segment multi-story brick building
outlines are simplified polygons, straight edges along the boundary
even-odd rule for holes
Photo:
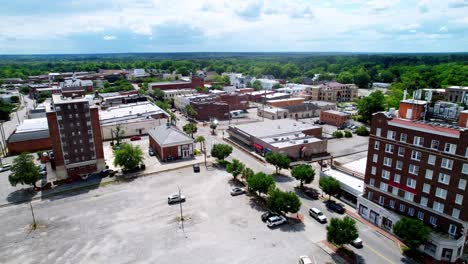
[[[326,111],[321,111],[320,114],[320,121],[329,124],[336,126],[342,126],[346,124],[351,118],[351,115],[348,113],[342,112],[335,110],[328,110]]]
[[[51,159],[52,167],[56,169],[56,174],[58,179],[68,179],[73,180],[81,176],[104,169],[105,165],[99,119],[98,108],[90,105],[88,100],[83,97],[66,97],[54,94],[52,97],[52,103],[48,108],[46,113],[48,122],[49,132],[52,144],[53,154],[53,158]]]
[[[311,100],[315,100],[333,102],[345,102],[352,101],[358,97],[358,87],[353,84],[342,84],[334,81],[318,85],[314,85],[306,87],[304,96],[308,97]]]
[[[468,129],[446,124],[421,121],[418,114],[405,114],[406,119],[392,116],[387,113],[377,113],[373,115],[365,177],[365,188],[364,195],[358,199],[358,213],[367,220],[389,231],[402,215],[419,219],[433,228],[429,241],[421,247],[427,254],[438,260],[453,262],[461,256],[466,238],[466,233],[468,222],[468,211],[462,209],[466,205],[464,197],[467,193],[468,167]]]
[[[149,83],[148,85],[148,89],[173,90],[178,89],[194,89],[198,87],[204,87],[204,79],[200,77],[196,76],[192,76],[191,81],[175,81],[159,82]]]

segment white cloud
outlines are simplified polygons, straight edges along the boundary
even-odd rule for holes
[[[103,40],[104,40],[108,41],[117,39],[117,37],[112,35],[105,35],[104,37],[103,35]]]

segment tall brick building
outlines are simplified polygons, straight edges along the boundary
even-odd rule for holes
[[[406,108],[404,115],[405,119],[391,116],[387,113],[377,113],[373,115],[370,136],[366,171],[365,176],[365,188],[364,195],[358,199],[358,213],[367,220],[384,229],[392,231],[393,225],[403,216],[407,216],[421,220],[433,228],[429,241],[421,247],[424,252],[437,260],[453,262],[461,257],[465,241],[468,222],[468,211],[464,210],[465,202],[464,198],[467,194],[468,166],[468,129],[453,125],[424,121],[416,117],[422,116],[416,112],[408,113],[407,104],[403,102],[401,108]],[[416,101],[413,109],[419,109],[420,103]]]
[[[47,118],[52,146],[53,152],[52,167],[56,169],[57,178],[74,180],[81,176],[104,169],[105,165],[99,119],[98,108],[91,106],[88,101],[83,97],[65,97],[61,95],[52,95],[52,103],[47,110]]]

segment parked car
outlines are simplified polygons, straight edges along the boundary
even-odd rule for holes
[[[110,177],[114,176],[117,172],[117,171],[110,169],[105,169],[101,171],[100,174],[101,177],[105,177],[109,176]]]
[[[273,216],[269,218],[268,218],[266,222],[267,226],[271,228],[277,226],[284,224],[288,221],[287,220],[284,216]]]
[[[326,207],[333,211],[337,212],[337,213],[341,214],[345,213],[345,207],[344,209],[343,205],[339,204],[334,201],[327,201],[326,203]]]
[[[317,190],[313,189],[306,189],[304,192],[305,194],[311,198],[316,200],[319,199],[320,194]]]
[[[327,218],[319,209],[315,208],[310,208],[309,211],[309,215],[321,223],[325,223],[327,222]]]
[[[194,164],[193,167],[193,169],[195,173],[199,173],[200,172],[200,168],[199,164]]]
[[[261,216],[262,221],[265,222],[271,217],[275,216],[279,216],[279,214],[269,211],[264,213]]]
[[[132,141],[142,140],[141,139],[141,137],[139,136],[133,136],[129,139]]]
[[[307,256],[305,255],[303,255],[299,257],[299,264],[311,264],[313,263],[311,259]]]
[[[246,193],[246,190],[244,188],[236,187],[232,189],[230,193],[231,193],[232,196],[235,196],[240,195]]]
[[[154,150],[151,148],[149,148],[148,151],[149,156],[154,156],[155,154]]]
[[[13,164],[6,163],[5,165],[4,163],[2,167],[0,167],[0,172],[3,172],[11,169],[12,165]]]
[[[351,242],[351,246],[352,245],[357,248],[361,248],[363,247],[363,243],[360,237],[357,238]]]
[[[181,195],[179,197],[179,194],[174,194],[169,196],[168,197],[168,204],[178,203],[183,202],[185,202],[186,199],[185,196]]]

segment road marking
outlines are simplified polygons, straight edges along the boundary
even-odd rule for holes
[[[376,250],[371,247],[367,245],[365,245],[367,249],[368,248],[369,249],[377,255],[382,258],[386,261],[391,264],[394,264],[394,262],[393,262],[383,255]]]

